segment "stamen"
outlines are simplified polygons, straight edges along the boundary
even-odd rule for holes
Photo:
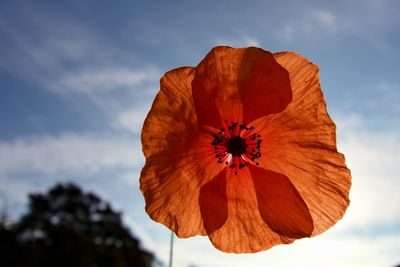
[[[256,160],[261,157],[261,135],[256,133],[254,126],[248,126],[244,123],[232,122],[228,125],[228,121],[225,119],[226,128],[222,128],[215,134],[213,134],[213,140],[211,144],[214,148],[214,150],[218,163],[224,164],[234,171],[235,175],[237,175],[238,171],[246,167],[250,164],[260,165]]]

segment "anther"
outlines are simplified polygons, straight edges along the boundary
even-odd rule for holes
[[[261,157],[261,144],[262,140],[260,139],[261,135],[255,132],[254,133],[255,127],[253,126],[248,127],[245,123],[241,123],[232,121],[226,128],[222,128],[215,134],[213,134],[213,140],[211,144],[214,148],[214,152],[218,163],[223,163],[231,169],[234,170],[235,175],[237,175],[238,171],[248,166],[249,163],[259,165],[259,163],[255,161]],[[225,124],[228,124],[228,120],[224,120]]]

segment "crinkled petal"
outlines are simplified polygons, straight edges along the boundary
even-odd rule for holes
[[[263,141],[261,149],[262,153],[260,160],[260,167],[280,173],[289,178],[304,200],[310,212],[314,225],[313,235],[319,234],[335,224],[343,215],[349,204],[348,196],[351,183],[351,175],[345,164],[344,156],[338,152],[336,146],[335,125],[328,115],[324,98],[320,86],[318,75],[318,67],[299,55],[291,52],[274,54],[276,61],[288,70],[293,91],[293,100],[283,112],[265,117],[254,122],[256,129],[262,136]]]
[[[146,157],[146,162],[141,174],[140,183],[146,204],[146,210],[152,219],[164,224],[181,237],[187,237],[200,234],[204,236],[205,232],[198,202],[201,186],[216,176],[223,166],[216,163],[214,152],[210,143],[213,137],[198,128],[191,94],[190,85],[193,75],[192,68],[180,68],[167,73],[161,80],[161,88],[146,119],[142,133],[143,151]]]
[[[218,229],[209,234],[209,238],[215,247],[222,251],[237,253],[252,253],[267,249],[278,244],[289,243],[294,242],[294,238],[283,236],[272,230],[265,222],[261,216],[259,211],[256,194],[253,181],[248,168],[244,168],[237,177],[231,170],[226,170],[227,180],[228,212],[228,217],[225,223]]]
[[[173,149],[178,144],[184,147],[187,143],[191,141],[192,135],[187,134],[188,131],[197,131],[197,119],[194,106],[191,89],[191,85],[194,75],[194,69],[189,67],[184,67],[169,71],[160,79],[160,90],[155,99],[144,124],[142,132],[142,142],[143,152],[146,158],[165,149]]]
[[[287,71],[275,61],[271,53],[255,47],[236,49],[229,47],[215,47],[201,62],[196,68],[195,76],[192,83],[193,96],[199,125],[208,125],[219,129],[222,125],[222,121],[226,119],[241,122],[245,121],[249,122],[266,115],[282,111],[291,102],[291,90],[289,78]]]
[[[205,159],[194,163],[181,160],[174,161],[166,152],[146,160],[146,164],[141,173],[140,187],[145,199],[146,205],[146,211],[152,219],[163,224],[172,230],[180,237],[187,237],[206,234],[199,206],[200,188],[218,173],[220,166],[216,166],[215,160],[211,158],[210,162]],[[185,157],[196,158],[198,153],[194,149],[185,153]],[[210,169],[210,171],[204,171],[203,169]],[[181,152],[178,149],[173,152]]]
[[[301,238],[310,236],[313,230],[313,222],[307,206],[306,204],[296,189],[290,181],[285,175],[275,172],[250,165],[249,168],[254,184],[257,198],[258,208],[263,219],[272,230],[281,235],[288,237]]]

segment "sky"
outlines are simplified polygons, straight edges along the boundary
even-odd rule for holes
[[[141,127],[159,87],[159,78],[168,70],[182,66],[196,66],[212,47],[219,45],[238,47],[257,46],[272,52],[294,50],[319,65],[321,82],[329,113],[337,125],[338,148],[345,156],[353,177],[350,195],[351,203],[343,219],[322,235],[297,241],[290,245],[281,245],[260,253],[240,255],[224,253],[215,249],[206,237],[175,239],[174,267],[263,266],[385,266],[390,267],[400,263],[400,178],[400,62],[400,1],[388,0],[318,1],[242,1],[236,0],[206,1],[113,1],[35,1],[0,1],[0,205],[14,220],[26,210],[27,194],[31,192],[44,192],[57,182],[71,181],[97,193],[124,214],[124,221],[145,247],[154,252],[161,261],[168,262],[170,232],[166,227],[151,220],[144,210],[144,201],[139,189],[139,176],[144,163],[140,140]]]

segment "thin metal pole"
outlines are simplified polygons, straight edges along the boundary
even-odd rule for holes
[[[169,267],[172,267],[173,255],[173,248],[174,232],[172,231],[171,230],[170,246],[169,264]]]

